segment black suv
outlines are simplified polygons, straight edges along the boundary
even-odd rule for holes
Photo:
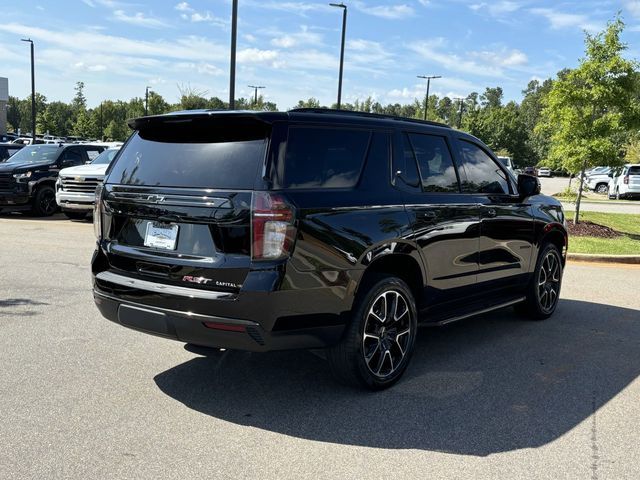
[[[95,225],[98,241],[92,264],[94,299],[103,316],[126,327],[200,346],[255,351],[300,348],[325,348],[330,367],[341,380],[375,389],[391,386],[403,373],[413,351],[418,323],[443,324],[513,304],[535,319],[550,317],[557,306],[567,243],[564,212],[558,200],[541,195],[537,178],[521,174],[516,180],[479,139],[439,124],[351,112],[298,109],[286,113],[194,111],[136,119],[129,124],[135,131],[111,165],[96,204]]]
[[[99,145],[38,144],[24,147],[0,164],[0,210],[29,210],[36,216],[48,216],[54,214],[57,208],[55,197],[55,185],[60,169],[83,164],[93,159],[103,151],[106,147]]]

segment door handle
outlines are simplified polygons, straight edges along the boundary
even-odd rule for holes
[[[497,216],[497,214],[496,210],[492,208],[487,208],[489,209],[485,210],[485,215],[488,217],[492,218]]]

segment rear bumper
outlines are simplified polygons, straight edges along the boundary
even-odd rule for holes
[[[340,325],[309,328],[287,331],[270,332],[265,330],[260,323],[254,321],[210,315],[195,314],[188,312],[156,307],[123,300],[100,292],[94,289],[94,298],[96,305],[103,316],[109,320],[129,328],[165,338],[207,347],[262,352],[266,351],[308,348],[322,348],[337,342],[342,334],[344,326]]]

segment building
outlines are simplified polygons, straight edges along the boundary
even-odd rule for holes
[[[8,88],[8,79],[0,76],[0,135],[7,133],[7,109],[9,97]]]

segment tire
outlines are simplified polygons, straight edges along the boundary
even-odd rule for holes
[[[356,387],[363,387],[373,390],[381,390],[389,387],[398,381],[406,369],[414,349],[417,327],[417,314],[415,302],[412,292],[404,281],[396,277],[387,276],[378,279],[357,298],[352,311],[352,318],[339,344],[327,350],[327,359],[334,376],[342,383]]]
[[[63,214],[68,218],[72,220],[84,220],[86,217],[86,212],[81,212],[69,211],[63,210]]]
[[[610,188],[608,190],[608,199],[610,200],[614,200],[616,197],[615,193],[612,194]]]
[[[603,195],[608,193],[608,185],[603,183],[596,185],[595,192],[595,193]]]
[[[32,202],[32,207],[31,211],[34,216],[44,217],[53,215],[56,211],[58,207],[55,198],[55,192],[52,186],[44,185],[37,189]]]
[[[527,287],[526,294],[526,300],[515,307],[517,312],[535,320],[543,320],[548,318],[555,312],[560,294],[563,270],[560,253],[555,245],[551,244],[547,244],[543,246],[538,257],[533,275]]]

